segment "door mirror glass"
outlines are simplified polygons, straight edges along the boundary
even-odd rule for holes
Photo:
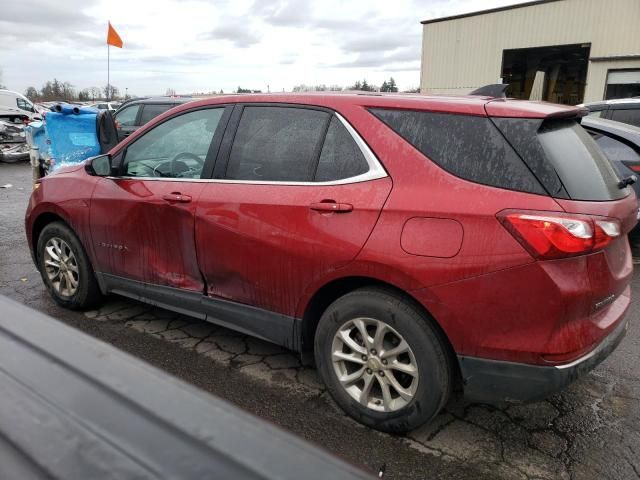
[[[111,155],[100,155],[93,158],[87,161],[86,166],[87,172],[91,175],[105,177],[110,175],[112,170],[111,161]]]

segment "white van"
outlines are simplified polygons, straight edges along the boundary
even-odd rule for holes
[[[12,122],[18,122],[26,117],[30,120],[38,119],[42,118],[35,108],[32,102],[23,95],[17,92],[6,90],[0,90],[0,120],[8,120]]]

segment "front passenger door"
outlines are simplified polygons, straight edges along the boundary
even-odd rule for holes
[[[219,142],[227,117],[224,106],[185,112],[170,118],[143,134],[114,157],[124,155],[123,174],[118,177],[101,178],[97,183],[90,205],[91,233],[99,271],[123,279],[202,292],[204,287],[197,261],[194,237],[194,217],[197,200],[204,185],[200,180],[206,173],[205,167],[212,163],[216,148],[211,146]]]

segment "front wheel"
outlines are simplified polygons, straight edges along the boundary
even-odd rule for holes
[[[37,250],[38,265],[44,283],[52,297],[58,304],[71,309],[78,309],[94,307],[103,299],[89,260],[80,241],[72,230],[62,222],[53,222],[44,227],[38,239]]]
[[[379,288],[367,288],[354,291],[336,300],[322,315],[315,335],[315,355],[317,367],[332,397],[354,419],[373,428],[387,432],[400,433],[413,429],[433,418],[441,409],[449,398],[452,380],[452,366],[441,336],[429,319],[409,301],[394,292]]]

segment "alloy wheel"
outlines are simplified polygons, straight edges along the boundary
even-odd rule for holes
[[[334,371],[341,385],[350,396],[362,405],[375,411],[386,412],[396,411],[408,405],[415,398],[419,377],[418,366],[412,349],[403,337],[387,323],[373,318],[356,318],[346,322],[335,334],[332,344],[332,360]]]
[[[60,295],[64,297],[71,297],[77,292],[80,279],[78,263],[76,258],[69,244],[60,238],[56,237],[51,237],[45,245],[44,254],[44,266],[47,277],[55,291]]]

